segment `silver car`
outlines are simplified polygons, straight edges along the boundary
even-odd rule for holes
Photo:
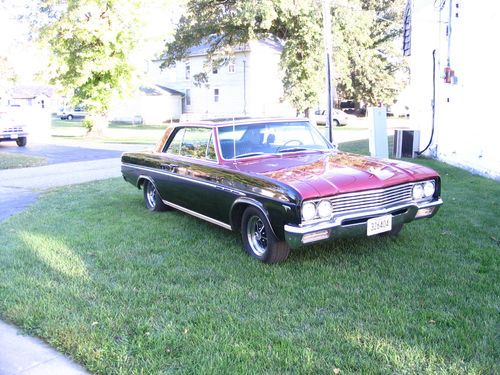
[[[72,120],[78,118],[82,119],[86,117],[88,114],[85,109],[84,107],[76,107],[73,109],[61,109],[59,116],[61,120]]]

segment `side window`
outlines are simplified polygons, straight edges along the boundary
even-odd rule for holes
[[[181,128],[175,133],[174,137],[170,143],[166,152],[172,154],[179,154],[183,140],[186,128]]]
[[[183,128],[177,131],[166,152],[168,153],[205,160],[216,160],[216,157],[214,143],[212,137],[212,129],[208,128],[199,128],[189,127],[187,128]]]

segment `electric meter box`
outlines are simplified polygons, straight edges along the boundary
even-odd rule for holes
[[[420,138],[420,130],[398,129],[394,129],[394,157],[398,159],[403,158],[412,158],[416,157],[419,150]]]

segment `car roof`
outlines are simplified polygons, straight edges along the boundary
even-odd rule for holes
[[[183,126],[197,126],[218,127],[232,125],[256,125],[275,122],[303,122],[309,120],[306,118],[296,118],[298,117],[290,118],[280,118],[276,117],[268,118],[241,117],[240,117],[233,118],[222,118],[210,119],[201,121],[185,122],[181,122],[175,125],[176,127]]]

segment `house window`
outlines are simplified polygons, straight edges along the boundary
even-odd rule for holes
[[[215,103],[219,102],[219,89],[214,89],[214,102],[217,102]]]
[[[187,106],[191,105],[191,94],[190,89],[186,89],[185,96],[185,103]]]
[[[191,78],[191,71],[189,62],[186,62],[185,67],[185,79],[188,80]]]
[[[218,74],[218,68],[213,68],[212,71],[213,74]]]
[[[230,62],[228,66],[228,69],[229,73],[234,73],[235,71],[235,62],[233,61],[234,62]]]

